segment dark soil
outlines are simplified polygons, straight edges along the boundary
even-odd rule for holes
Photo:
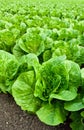
[[[19,106],[17,106],[13,99],[10,95],[6,94],[0,94],[0,130],[71,130],[68,125],[68,123],[63,124],[65,125],[61,125],[58,127],[54,127],[48,126],[39,121],[39,120],[35,115],[31,115],[21,110]]]

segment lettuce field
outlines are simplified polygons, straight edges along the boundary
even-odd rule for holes
[[[37,0],[23,0],[9,0],[11,1],[5,0],[0,0],[0,93],[3,93],[12,95],[17,105],[20,106],[23,111],[37,115],[39,120],[47,125],[52,126],[57,126],[66,122],[68,118],[71,120],[70,124],[71,130],[84,130],[84,1],[82,0],[78,1],[74,0],[51,0],[47,1]]]

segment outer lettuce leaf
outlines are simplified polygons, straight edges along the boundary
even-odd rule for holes
[[[76,98],[77,94],[77,92],[75,88],[73,87],[71,88],[69,89],[71,90],[63,90],[58,93],[59,94],[53,94],[53,92],[50,96],[50,100],[55,99],[63,100],[66,101],[70,101]]]
[[[70,123],[70,127],[73,129],[71,130],[84,130],[84,117],[82,117],[80,111],[76,112],[73,112],[70,117],[72,120],[71,125]]]
[[[81,44],[79,45],[84,47],[84,33],[80,35],[79,35],[78,39],[80,43]]]
[[[84,109],[84,97],[79,95],[78,94],[77,98],[69,102],[66,102],[64,105],[65,110],[72,111],[77,111],[83,109]],[[82,95],[82,94],[81,93],[81,95]]]
[[[84,47],[80,46],[79,47],[80,54],[75,61],[76,62],[81,66],[83,63],[84,65]]]
[[[79,90],[78,93],[77,97],[75,97],[77,98],[72,101],[68,102],[67,101],[64,105],[64,108],[69,111],[76,111],[80,110],[84,108],[84,92],[83,94],[84,90],[84,69],[81,69],[81,81],[80,86],[78,90]],[[76,81],[77,81],[77,80],[76,79]]]
[[[1,41],[0,42],[0,50],[9,51],[11,49],[6,45],[5,44],[5,43]]]
[[[21,106],[22,110],[27,110],[27,111],[35,113],[38,109],[40,105],[41,101],[37,98],[34,96],[34,91],[35,79],[35,75],[34,71],[31,70],[31,71],[21,73],[19,77],[17,79],[13,85],[12,89],[12,93],[15,100],[18,105]]]
[[[43,107],[40,108],[36,113],[38,117],[40,120],[48,125],[50,125],[54,126],[59,125],[59,124],[64,122],[65,121],[67,112],[63,109],[63,106],[58,103],[52,105],[50,104],[44,104]]]
[[[20,74],[21,72],[28,71],[28,70],[34,70],[36,74],[37,77],[37,72],[39,75],[38,71],[40,67],[39,60],[38,60],[38,57],[35,54],[32,53],[22,56],[19,61],[19,69],[20,69],[19,71],[20,71]],[[25,66],[26,65],[26,66]],[[25,67],[25,68],[24,68]],[[26,69],[26,70],[25,70]]]
[[[16,76],[17,78],[22,72],[26,72],[30,70],[34,70],[35,71],[35,75],[38,71],[40,66],[38,58],[35,54],[31,53],[29,54],[27,54],[20,57],[18,57],[18,63],[19,61],[18,66],[18,70]],[[17,54],[18,54],[18,53],[17,52]],[[38,72],[38,74],[39,74],[39,73]]]
[[[82,85],[83,90],[84,88],[84,68],[81,69],[81,73]]]
[[[65,63],[66,69],[70,71],[68,72],[69,74],[69,83],[68,84],[69,88],[75,87],[76,88],[78,88],[81,83],[81,75],[80,66],[76,63],[72,61],[66,60]],[[73,87],[71,87],[71,86],[72,86]]]
[[[43,60],[44,62],[48,60],[52,57],[52,53],[51,50],[46,50],[45,52],[44,50],[43,56]]]
[[[83,112],[82,110],[81,115],[84,119],[84,111]],[[84,122],[83,121],[83,123],[84,123]]]
[[[12,93],[11,92],[11,86],[13,83],[15,79],[14,78],[14,77],[16,74],[18,67],[18,62],[15,57],[11,54],[2,50],[0,50],[0,87],[1,91],[5,93],[6,92]]]
[[[38,98],[34,96],[34,92],[36,79],[39,75],[37,75],[40,66],[39,61],[36,55],[31,53],[29,54],[28,54],[24,56],[23,55],[19,61],[19,63],[18,72],[19,76],[15,82],[14,83],[12,89],[13,96],[17,104],[24,110],[26,110],[30,112],[34,112],[34,114],[39,107],[41,102],[39,98],[38,100]]]
[[[54,42],[52,38],[48,37],[47,36],[44,43],[45,45],[45,49],[49,49],[52,48]]]
[[[18,45],[16,41],[15,47],[14,45],[12,52],[13,51],[14,56],[19,60],[22,56],[26,55],[28,53],[26,53],[19,47],[19,43]]]

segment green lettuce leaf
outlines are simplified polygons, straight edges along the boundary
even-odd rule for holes
[[[84,97],[80,95],[82,95],[83,94],[79,95],[78,95],[76,99],[73,100],[65,103],[64,106],[65,110],[72,111],[78,111],[82,109],[84,109]]]
[[[14,83],[12,87],[12,93],[15,100],[18,105],[21,106],[22,110],[27,110],[27,111],[35,113],[38,109],[40,106],[41,101],[37,98],[34,96],[34,92],[35,78],[35,74],[33,70],[30,71],[21,73],[20,75]]]
[[[68,101],[75,99],[77,95],[77,92],[75,88],[73,87],[71,88],[69,89],[71,90],[63,90],[61,91],[57,94],[52,93],[50,96],[50,101],[53,99],[57,99],[61,100]]]
[[[81,71],[81,76],[82,88],[84,91],[84,68],[82,68]]]
[[[27,54],[28,53],[26,53],[21,49],[17,43],[16,41],[16,43],[12,50],[13,54],[18,60],[23,56]]]
[[[46,50],[43,54],[43,60],[44,62],[48,60],[52,57],[52,53],[51,50]]]
[[[84,117],[81,116],[80,111],[76,112],[71,113],[70,119],[71,117],[72,121],[70,125],[70,126],[72,129],[73,130],[84,130]]]
[[[44,106],[40,108],[36,113],[36,114],[40,120],[48,125],[54,126],[59,125],[59,124],[64,122],[66,118],[66,113],[67,113],[63,108],[63,106],[58,103],[52,105],[50,104],[45,103],[47,104],[42,105]]]
[[[36,74],[37,77],[37,74],[40,67],[39,61],[38,57],[34,54],[33,53],[29,53],[29,54],[22,56],[19,60],[19,71],[20,73],[23,72],[30,70],[34,70]]]
[[[76,62],[81,66],[83,63],[84,65],[84,47],[83,46],[79,46],[79,49],[80,55],[78,55],[75,61]]]

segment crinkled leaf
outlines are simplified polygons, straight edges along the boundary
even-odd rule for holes
[[[40,66],[38,57],[34,54],[32,53],[25,55],[20,58],[19,63],[20,68],[21,66],[21,72],[24,67],[22,69],[21,65],[22,66],[26,65],[26,71],[28,69],[29,70],[34,69],[37,74],[38,71]],[[24,70],[23,69],[23,71],[24,71]]]
[[[19,59],[23,56],[27,54],[27,53],[24,52],[16,42],[15,47],[14,45],[12,52],[13,50],[13,53],[17,59]]]
[[[57,94],[52,93],[50,96],[50,100],[55,99],[67,101],[70,101],[76,98],[77,94],[77,90],[73,87],[72,86],[71,90],[63,90],[61,91]]]
[[[80,55],[78,55],[75,61],[76,62],[81,66],[83,63],[84,65],[84,47],[83,46],[79,46],[79,49]]]
[[[40,100],[38,98],[34,97],[34,91],[35,77],[34,71],[27,71],[29,72],[25,72],[21,74],[20,75],[13,85],[12,90],[13,96],[16,102],[19,106],[22,106],[20,107],[24,110],[26,110],[30,112],[36,112],[38,109],[40,105]]]
[[[72,111],[76,111],[80,110],[84,108],[84,100],[83,102],[84,98],[82,96],[81,98],[78,94],[77,98],[69,102],[66,102],[64,105],[65,110]]]
[[[66,114],[65,111],[62,106],[58,103],[57,103],[53,105],[49,104],[42,105],[44,106],[40,108],[36,113],[39,119],[43,122],[48,125],[54,126],[59,125],[59,124],[64,122],[66,118]]]
[[[43,61],[47,61],[48,60],[52,57],[52,53],[51,50],[46,50],[43,54]]]
[[[67,68],[65,69],[68,69],[69,71],[69,84],[68,84],[70,87],[73,86],[77,88],[78,88],[81,82],[81,75],[80,66],[76,63],[72,61],[67,61],[69,60],[65,61],[65,64]],[[71,70],[69,70],[69,69],[70,69]]]

